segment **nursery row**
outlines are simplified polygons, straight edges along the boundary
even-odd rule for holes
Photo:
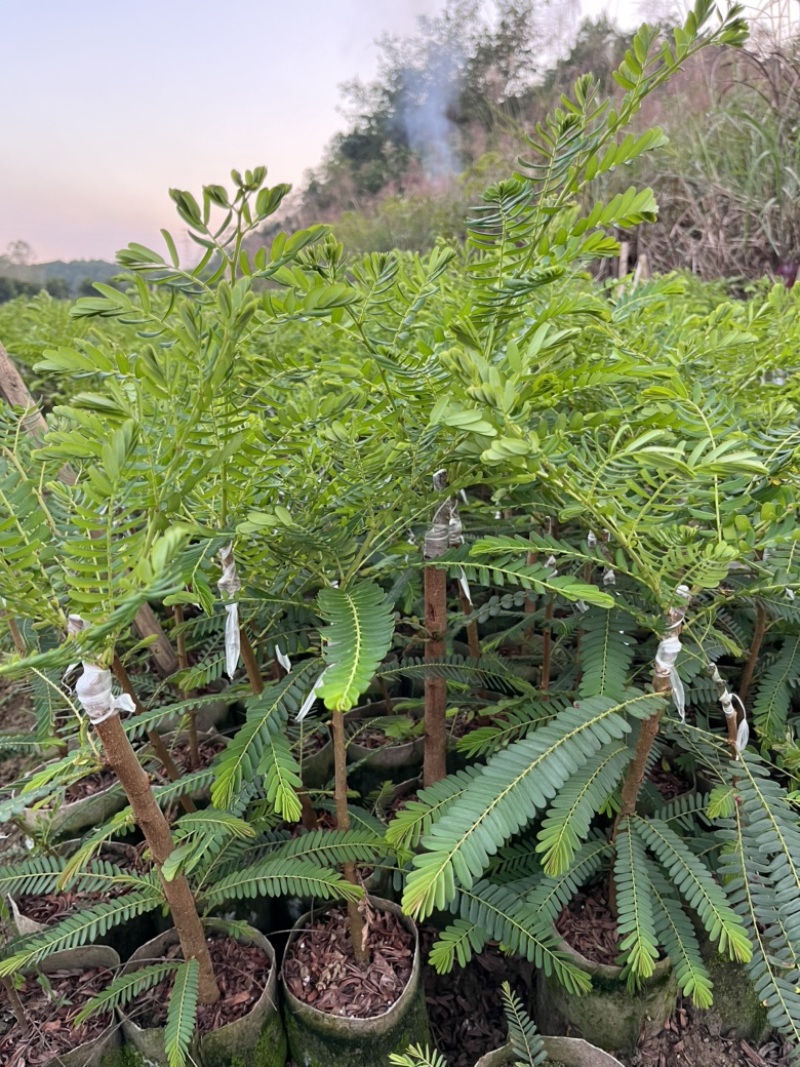
[[[678,991],[704,1011],[727,982],[743,992],[730,1025],[751,1041],[774,1028],[796,1048],[800,1029],[800,834],[795,803],[800,753],[794,692],[800,672],[797,385],[797,295],[778,286],[732,302],[676,276],[598,288],[583,270],[588,259],[617,253],[614,228],[646,223],[657,209],[649,189],[597,200],[596,179],[661,144],[659,130],[633,139],[625,128],[644,100],[702,46],[740,44],[745,32],[736,9],[722,19],[702,0],[667,41],[643,27],[617,74],[621,99],[603,104],[589,75],[530,140],[530,160],[486,193],[470,224],[470,250],[348,258],[323,226],[303,230],[256,249],[255,231],[278,209],[288,187],[266,187],[266,169],[232,173],[233,187],[171,194],[203,258],[186,267],[165,231],[166,255],[134,244],[118,256],[129,283],[78,302],[40,355],[35,380],[55,402],[44,419],[3,351],[0,426],[0,587],[9,642],[0,673],[29,685],[35,726],[3,736],[4,750],[29,757],[28,772],[3,785],[0,818],[9,826],[0,891],[8,906],[1,971],[0,1057],[11,1064],[65,1063],[65,1044],[96,1039],[121,1015],[125,1063],[284,1064],[282,1002],[290,1056],[303,1067],[441,1061],[420,1048],[431,1036],[419,984],[418,924],[438,930],[427,960],[441,974],[467,965],[490,944],[527,966],[528,980],[507,1001],[518,1062],[544,1057],[532,1023],[624,1055],[673,1012]],[[78,978],[63,952],[89,952]]]

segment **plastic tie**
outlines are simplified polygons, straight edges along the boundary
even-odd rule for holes
[[[109,670],[84,661],[82,674],[76,683],[75,690],[76,696],[91,723],[97,725],[124,711],[129,713],[135,710],[134,700],[127,694],[114,695],[112,691],[112,676]]]
[[[315,702],[317,693],[323,683],[326,671],[324,669],[322,673],[318,678],[312,687],[301,707],[298,712],[295,721],[300,723],[306,717]]]
[[[221,594],[230,599],[224,604],[227,614],[225,628],[226,673],[229,678],[233,677],[238,664],[240,653],[240,632],[239,627],[238,604],[233,598],[241,588],[241,583],[237,575],[232,542],[222,548],[219,553],[222,570],[222,575],[217,584]]]

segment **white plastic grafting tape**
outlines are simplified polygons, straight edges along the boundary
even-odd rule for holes
[[[558,571],[556,565],[557,561],[555,556],[549,555],[545,562],[545,567],[551,568],[548,577],[553,578],[558,576]]]
[[[311,709],[315,701],[317,693],[323,682],[326,673],[324,670],[314,684],[297,714],[295,721],[299,722],[303,720]]]
[[[608,567],[604,572],[602,576],[602,580],[604,585],[616,585],[616,577],[615,572],[612,568]]]
[[[739,759],[742,753],[748,747],[750,733],[747,718],[746,708],[740,697],[733,693],[732,700],[736,702],[742,715],[742,719],[738,726],[735,744],[736,754],[736,759]]]
[[[425,559],[433,559],[443,554],[451,544],[451,528],[454,502],[452,497],[447,497],[439,505],[434,515],[431,525],[426,532],[424,540],[423,555]],[[447,471],[441,468],[433,476],[434,491],[441,494],[447,487]],[[453,536],[458,536],[458,531],[452,530]],[[460,544],[461,540],[454,543]],[[460,531],[460,519],[458,525]]]
[[[237,575],[232,542],[221,549],[219,555],[222,568],[222,575],[217,584],[221,594],[230,599],[225,605],[227,615],[225,629],[226,672],[229,678],[233,677],[238,664],[240,653],[240,637],[238,613],[238,605],[233,599],[241,587],[241,583]]]
[[[123,711],[130,713],[136,709],[131,697],[125,693],[115,697],[112,691],[112,679],[111,672],[94,664],[84,661],[82,674],[76,684],[75,690],[76,696],[93,726],[103,722]]]
[[[462,566],[460,567],[458,581],[465,599],[471,606],[473,602],[472,600],[470,586],[465,572]]]
[[[451,498],[452,507],[448,527],[448,541],[450,547],[458,547],[463,544],[464,540],[463,533],[463,528],[455,498]]]
[[[287,674],[291,672],[292,667],[290,657],[284,652],[280,646],[276,645],[275,652],[275,656],[277,661]]]
[[[660,640],[655,659],[655,674],[661,677],[668,677],[673,699],[682,722],[685,722],[685,692],[684,687],[676,668],[676,661],[682,646],[678,634],[670,634]]]
[[[590,530],[587,535],[587,544],[590,549],[595,548],[597,544],[597,538],[593,531]]]

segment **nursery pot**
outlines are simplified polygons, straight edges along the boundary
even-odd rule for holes
[[[700,941],[701,953],[713,983],[713,1004],[709,1010],[694,1013],[702,1019],[712,1036],[724,1035],[746,1040],[752,1045],[759,1045],[767,1036],[771,1030],[766,1008],[756,992],[754,985],[743,964],[733,961],[718,951],[717,945],[711,942],[703,932]]]
[[[115,1067],[118,1062],[116,1051],[120,1044],[119,1029],[112,1018],[108,1027],[98,1036],[77,1046],[66,1052],[57,1053],[52,1059],[45,1061],[42,1067]],[[100,946],[85,946],[54,954],[36,966],[36,970],[48,974],[55,972],[71,971],[77,974],[89,968],[101,967],[116,971],[120,962],[118,954],[111,948]]]
[[[274,949],[268,940],[257,930],[249,928],[237,939],[262,949],[271,962],[269,977],[261,995],[246,1015],[215,1030],[194,1038],[192,1050],[193,1063],[200,1067],[284,1067],[286,1059],[286,1038],[277,1005],[277,971]],[[143,1028],[124,1010],[118,1008],[122,1022],[122,1028],[129,1047],[127,1067],[169,1067],[164,1045],[165,1028]],[[136,970],[162,957],[168,947],[177,941],[177,932],[172,929],[152,939],[135,952],[123,969],[123,974]],[[226,929],[224,924],[208,918],[203,925],[210,931]]]
[[[548,1060],[563,1064],[563,1067],[622,1067],[621,1063],[611,1055],[581,1039],[575,1038],[551,1036],[543,1038]],[[475,1067],[505,1067],[515,1062],[510,1044],[498,1050],[486,1054],[477,1061]]]
[[[540,970],[537,975],[537,1017],[542,1032],[551,1035],[577,1031],[584,1039],[608,1051],[626,1054],[635,1050],[643,1028],[646,1033],[655,1033],[661,1030],[665,1021],[674,1013],[677,1000],[677,988],[670,959],[656,961],[654,972],[637,993],[630,993],[622,976],[622,968],[589,960],[565,941],[560,947],[578,967],[591,976],[592,989],[584,995],[570,994],[552,974],[549,978]]]
[[[108,933],[97,938],[95,943],[102,946],[108,944],[118,953],[121,959],[126,959],[136,947],[156,929],[152,913],[145,912],[113,927]],[[23,936],[41,932],[66,917],[66,913],[55,917],[49,922],[44,923],[33,918],[26,912],[24,898],[20,902],[9,896],[8,901],[10,906],[12,922],[18,933]],[[102,851],[112,857],[110,861],[118,865],[120,860],[124,860],[126,855],[125,845],[111,841],[103,844]],[[59,855],[69,856],[79,848],[82,842],[78,840],[70,840],[58,846]]]
[[[324,786],[332,776],[334,759],[332,742],[329,738],[324,745],[309,755],[303,755],[301,763],[301,770],[303,785],[308,789],[318,789]]]
[[[290,991],[284,977],[282,983],[287,1008],[285,1017],[291,1058],[301,1067],[371,1067],[387,1063],[390,1053],[403,1053],[409,1044],[429,1042],[429,1030],[422,982],[419,946],[416,928],[395,903],[374,897],[369,900],[378,909],[398,916],[407,930],[414,935],[414,954],[412,970],[405,988],[398,999],[381,1015],[369,1018],[349,1018],[327,1014],[301,1001]],[[293,927],[286,949],[285,958],[291,953],[292,946],[302,935],[314,918],[330,910],[331,905],[316,912],[308,912]]]
[[[233,701],[224,699],[224,694],[213,699],[209,696],[199,697],[195,715],[196,726],[199,733],[205,733],[220,726],[228,720]],[[158,728],[161,733],[173,733],[179,729],[182,721],[187,718],[187,714],[182,715],[176,712],[161,719]]]
[[[31,836],[35,836],[40,828],[47,828],[52,837],[78,833],[88,827],[99,826],[127,805],[127,799],[121,786],[117,781],[107,788],[72,802],[65,802],[56,808],[44,806],[27,809],[22,813],[22,821],[25,828]]]

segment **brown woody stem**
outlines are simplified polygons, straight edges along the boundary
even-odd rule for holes
[[[446,775],[447,734],[446,729],[447,689],[446,679],[441,676],[426,675],[424,683],[424,736],[423,784],[427,787],[443,779]],[[428,566],[424,568],[424,593],[426,637],[424,658],[427,663],[444,657],[446,650],[445,638],[447,623],[447,571],[444,567]]]
[[[169,906],[185,959],[195,958],[199,964],[200,1002],[206,1004],[215,1003],[220,997],[203,929],[192,893],[184,874],[177,874],[169,881],[163,878],[160,871],[174,848],[168,824],[154,796],[148,776],[137,759],[124,730],[118,714],[94,725],[103,744],[107,760],[124,788],[136,822],[144,835],[159,872],[165,897]]]
[[[155,754],[162,764],[167,775],[171,781],[178,781],[182,776],[159,733],[155,730],[147,730],[147,736]],[[134,702],[136,714],[142,714],[144,709],[135,691],[125,668],[119,656],[115,653],[111,669],[123,690]],[[192,798],[186,794],[180,797],[180,803],[186,813],[191,813],[197,810]]]
[[[331,727],[334,757],[335,789],[335,801],[337,824],[337,830],[344,831],[350,829],[350,821],[347,803],[348,792],[347,779],[347,759],[344,720],[342,712],[333,711]],[[369,963],[369,955],[363,943],[364,923],[356,901],[349,900],[347,905],[350,934],[356,962],[361,969],[366,969]],[[341,866],[344,877],[355,886],[359,884],[354,863],[346,863]]]
[[[255,695],[260,695],[264,689],[264,682],[257,661],[253,647],[243,626],[240,626],[240,652],[245,668],[250,686]]]
[[[265,685],[256,658],[254,650],[244,627],[240,627],[240,652],[246,671],[252,692],[257,696],[264,692]],[[317,817],[307,792],[303,787],[296,790],[301,806],[301,820],[305,830],[313,830],[318,828]]]
[[[6,993],[12,1013],[22,1034],[27,1036],[31,1032],[31,1027],[26,1016],[21,999],[11,979],[3,977],[0,981]]]
[[[176,642],[178,667],[181,672],[188,670],[189,663],[185,637],[182,627],[184,620],[183,609],[179,603],[173,606],[173,615],[176,631]],[[189,724],[190,766],[192,770],[197,770],[200,762],[196,712],[193,708],[188,714]],[[186,699],[195,694],[181,690],[182,698]]]
[[[549,600],[545,608],[543,627],[542,648],[542,662],[540,686],[541,690],[548,690],[550,685],[552,650],[552,635],[550,625],[552,621],[554,612],[554,606],[552,600]]]
[[[748,658],[745,664],[740,681],[739,696],[743,703],[746,701],[767,627],[767,613],[761,604],[757,602],[755,624]]]

